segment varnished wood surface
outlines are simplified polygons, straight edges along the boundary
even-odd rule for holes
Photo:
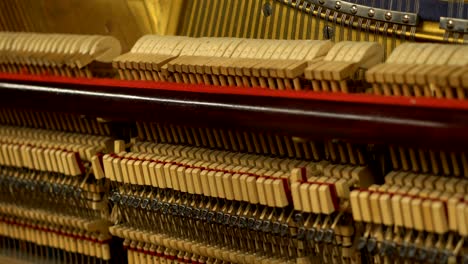
[[[33,262],[20,259],[15,258],[2,255],[0,255],[0,263],[11,264],[32,264]]]
[[[468,134],[468,108],[466,103],[453,100],[430,100],[419,106],[414,99],[414,105],[406,103],[369,103],[373,98],[378,102],[380,97],[365,96],[366,102],[361,102],[357,99],[349,100],[349,96],[337,94],[334,100],[315,98],[285,97],[266,91],[256,96],[253,92],[232,94],[226,93],[209,93],[205,90],[197,91],[197,86],[189,87],[193,90],[171,90],[170,84],[159,83],[161,89],[142,89],[133,87],[100,84],[88,85],[43,82],[37,83],[7,80],[0,83],[0,105],[4,107],[63,112],[102,117],[118,121],[152,121],[212,127],[235,128],[247,128],[259,131],[273,131],[296,136],[321,139],[345,139],[358,142],[375,143],[396,143],[414,146],[425,146],[460,149],[468,145],[466,138]],[[407,99],[401,98],[401,102],[407,102]],[[394,99],[389,102],[399,102]],[[435,102],[432,108],[430,102]],[[449,107],[452,102],[454,107]]]

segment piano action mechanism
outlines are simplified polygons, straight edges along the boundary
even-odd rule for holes
[[[30,263],[410,263],[468,263],[468,161],[466,151],[466,101],[468,84],[467,11],[464,0],[434,1],[314,0],[82,1],[78,3],[58,1],[7,1],[0,2],[0,88],[5,96],[0,105],[0,255]]]

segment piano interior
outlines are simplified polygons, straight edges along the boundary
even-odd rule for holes
[[[204,263],[208,264],[241,263],[468,263],[468,94],[468,4],[463,0],[72,0],[0,0],[0,263]]]

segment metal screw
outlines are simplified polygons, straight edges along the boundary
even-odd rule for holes
[[[370,17],[374,17],[375,13],[375,10],[374,9],[370,9],[368,12],[368,16]]]
[[[351,12],[352,14],[356,14],[357,12],[357,7],[358,6],[355,5],[351,6]]]
[[[453,19],[452,21],[451,19],[447,21],[447,28],[451,29],[455,26],[454,25]]]
[[[388,20],[392,19],[392,13],[391,12],[387,12],[386,14],[385,12],[385,19]]]
[[[408,23],[409,21],[409,15],[405,14],[403,17],[402,21],[405,23]]]
[[[337,1],[335,5],[335,9],[339,10],[341,7],[341,1]]]
[[[272,15],[272,10],[273,12],[271,4],[268,2],[267,2],[263,5],[262,9],[263,15],[266,17],[268,17]]]

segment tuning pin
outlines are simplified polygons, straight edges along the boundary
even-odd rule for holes
[[[408,246],[406,243],[404,243],[399,247],[398,252],[398,256],[403,259],[407,258],[408,256],[409,247]]]
[[[437,258],[438,252],[436,249],[432,248],[428,250],[427,259],[428,263],[435,263],[437,262]]]
[[[392,241],[391,242],[387,242],[386,241],[385,246],[381,246],[385,248],[384,251],[384,255],[392,259],[396,256],[397,252],[397,248],[396,244]]]
[[[411,244],[409,246],[408,244],[407,253],[407,258],[412,259],[414,259],[416,257],[417,253],[417,249],[415,245]]]
[[[327,229],[329,230],[325,230],[324,238],[324,242],[330,244],[334,242],[335,238],[335,233],[333,229]]]
[[[121,198],[121,196],[119,192],[116,191],[115,190],[109,198],[110,201],[114,204],[118,204]]]
[[[418,249],[416,257],[417,261],[424,262],[425,262],[428,256],[428,253],[426,249],[425,248],[422,248]]]
[[[363,237],[360,237],[357,245],[357,249],[360,251],[361,251],[365,249],[367,245],[367,238]]]
[[[140,206],[140,208],[143,210],[147,210],[149,206],[150,202],[150,199],[149,198],[145,198],[141,201]]]

